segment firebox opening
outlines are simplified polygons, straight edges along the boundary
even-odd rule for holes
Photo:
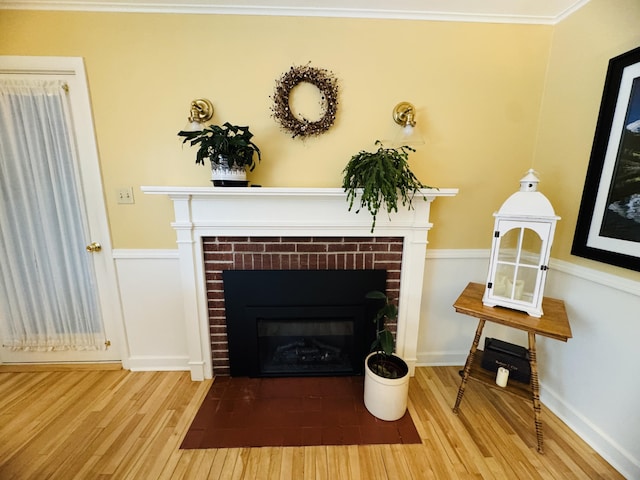
[[[385,291],[386,270],[367,270],[245,271],[232,270],[223,272],[231,375],[263,377],[276,376],[362,375],[364,360],[375,334],[375,325],[372,321],[377,305],[365,299],[366,293],[372,289]]]
[[[297,316],[293,318],[280,317],[274,318],[257,318],[258,350],[260,374],[264,376],[286,374],[314,375],[333,374],[351,374],[358,369],[358,350],[355,340],[363,334],[357,326],[357,316],[358,312],[354,311],[351,317],[341,318],[342,311],[336,315],[326,311],[323,317],[308,316]]]

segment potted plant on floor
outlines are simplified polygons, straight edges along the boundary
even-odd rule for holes
[[[246,171],[253,171],[256,165],[255,156],[261,161],[261,153],[257,145],[252,141],[253,135],[250,131],[248,126],[236,126],[227,122],[222,125],[210,125],[199,131],[179,131],[178,136],[184,137],[183,144],[188,142],[192,146],[199,146],[196,155],[196,164],[205,164],[205,159],[210,159],[212,172],[212,181],[215,186],[247,186]]]
[[[367,293],[366,298],[377,302],[381,304],[373,320],[376,325],[376,338],[371,347],[371,352],[365,360],[364,402],[367,409],[371,414],[382,420],[393,421],[400,419],[406,413],[409,381],[409,369],[407,363],[401,358],[394,354],[395,348],[395,339],[393,333],[387,328],[387,322],[397,320],[398,309],[383,292],[377,291]]]
[[[431,188],[422,184],[410,169],[408,162],[408,154],[416,150],[408,146],[402,146],[395,148],[385,148],[380,141],[375,141],[378,148],[375,152],[362,151],[352,156],[343,171],[343,188],[347,194],[350,212],[359,196],[359,207],[355,213],[366,207],[372,215],[372,221],[371,234],[374,231],[378,212],[384,207],[388,214],[398,210],[398,204],[399,198],[403,207],[408,204],[408,208],[412,208],[412,198],[420,188]]]

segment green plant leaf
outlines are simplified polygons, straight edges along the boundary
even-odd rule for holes
[[[408,163],[409,153],[416,151],[407,145],[396,148],[385,148],[380,141],[375,141],[378,148],[375,152],[360,151],[352,157],[343,170],[343,181],[342,186],[347,194],[347,199],[350,211],[354,206],[359,196],[359,206],[356,213],[365,208],[369,211],[372,217],[372,223],[371,232],[373,233],[379,211],[383,209],[389,214],[398,211],[398,198],[404,206],[408,205],[412,209],[412,198],[418,190],[425,187],[410,170]]]
[[[379,333],[379,338],[380,346],[386,355],[390,355],[394,352],[395,342],[393,335],[389,330],[385,329]]]
[[[252,172],[256,165],[254,154],[261,162],[261,152],[257,145],[252,141],[253,135],[249,130],[249,126],[235,126],[226,121],[222,126],[216,125],[209,125],[201,131],[191,132],[179,131],[177,136],[184,137],[183,144],[189,142],[190,145],[198,148],[196,155],[196,163],[204,165],[206,158],[217,164],[220,156],[225,157],[230,167],[237,166],[241,167],[246,166]]]
[[[385,300],[386,303],[387,297],[383,292],[377,290],[373,290],[371,291],[370,291],[365,294],[365,298],[370,299],[376,299]]]

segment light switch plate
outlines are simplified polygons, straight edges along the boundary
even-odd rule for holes
[[[117,198],[117,204],[135,204],[133,193],[133,187],[123,187],[116,190]]]

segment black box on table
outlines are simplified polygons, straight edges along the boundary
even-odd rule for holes
[[[529,359],[529,350],[524,347],[493,338],[485,338],[485,348],[481,364],[482,368],[496,373],[499,367],[503,367],[509,369],[509,378],[520,382],[529,383],[531,373]]]

